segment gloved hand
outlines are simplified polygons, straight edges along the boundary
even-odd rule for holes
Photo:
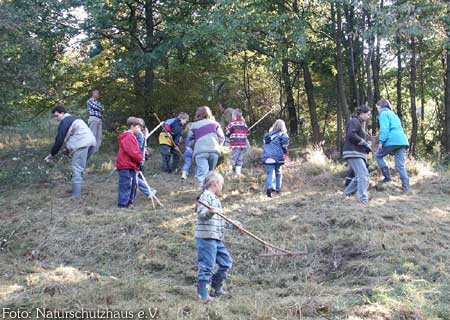
[[[369,144],[365,141],[364,140],[361,144],[364,149],[366,153],[368,153],[372,152],[372,149]]]

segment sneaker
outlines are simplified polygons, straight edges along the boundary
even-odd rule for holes
[[[272,190],[274,189],[267,189],[266,192],[267,197],[272,198]]]
[[[181,179],[186,180],[187,178],[187,172],[183,171],[181,175]]]

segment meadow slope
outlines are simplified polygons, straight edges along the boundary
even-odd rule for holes
[[[4,146],[1,159],[3,191],[0,196],[0,237],[7,239],[6,248],[0,252],[0,307],[30,311],[44,307],[54,310],[71,310],[107,308],[114,310],[145,310],[162,319],[450,319],[450,201],[450,176],[420,163],[409,163],[409,170],[412,175],[412,193],[400,193],[399,185],[393,184],[387,188],[378,188],[373,182],[378,179],[377,172],[372,173],[371,201],[368,206],[359,205],[355,199],[341,200],[344,166],[328,160],[317,151],[293,161],[284,171],[284,191],[281,197],[266,199],[263,188],[263,168],[254,161],[245,171],[246,178],[239,180],[227,177],[223,200],[226,213],[242,222],[245,227],[261,237],[285,248],[301,251],[307,249],[307,254],[297,257],[258,257],[263,248],[251,239],[234,231],[228,232],[226,241],[235,262],[227,284],[230,295],[207,305],[197,304],[194,285],[196,278],[196,251],[193,237],[195,220],[193,208],[198,191],[193,176],[183,183],[178,176],[159,173],[159,155],[155,155],[145,169],[145,174],[166,208],[153,209],[150,201],[139,195],[133,211],[116,209],[117,176],[107,177],[113,166],[113,152],[97,155],[86,173],[82,201],[70,201],[68,159],[61,159],[51,168],[39,162],[45,152],[40,145],[11,150]]]

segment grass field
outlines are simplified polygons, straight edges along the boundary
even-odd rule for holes
[[[291,250],[308,250],[304,256],[267,258],[258,256],[264,249],[251,239],[234,231],[227,232],[226,242],[235,262],[227,284],[230,296],[219,299],[208,305],[198,304],[195,292],[196,268],[196,249],[193,237],[195,220],[194,201],[198,193],[194,177],[182,183],[178,176],[159,173],[160,156],[155,153],[145,169],[146,176],[166,208],[153,210],[151,201],[139,195],[134,211],[116,209],[117,176],[106,178],[114,165],[114,152],[108,152],[95,156],[85,176],[82,201],[70,201],[70,166],[67,158],[60,159],[55,165],[48,167],[40,160],[45,156],[49,141],[31,139],[1,138],[1,154],[0,237],[7,239],[6,247],[0,253],[0,317],[12,318],[14,314],[5,314],[5,308],[32,312],[36,317],[36,308],[54,310],[83,310],[108,309],[118,311],[144,311],[147,318],[173,319],[450,319],[450,178],[448,173],[419,162],[410,162],[408,169],[412,176],[412,192],[401,194],[398,183],[382,189],[375,184],[379,174],[372,172],[371,204],[363,207],[353,199],[341,200],[344,166],[327,160],[320,152],[310,152],[284,168],[284,191],[282,196],[269,200],[264,196],[264,169],[254,161],[244,171],[247,177],[241,181],[227,177],[223,200],[226,213],[242,222],[244,226],[264,239]]]

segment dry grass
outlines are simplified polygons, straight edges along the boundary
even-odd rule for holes
[[[194,200],[198,193],[195,178],[182,183],[178,176],[159,173],[159,157],[156,153],[146,169],[146,176],[165,205],[164,209],[152,209],[150,201],[139,196],[135,211],[116,209],[117,175],[106,180],[114,159],[113,153],[96,156],[86,175],[82,201],[72,203],[67,192],[66,175],[59,170],[69,167],[66,159],[51,168],[39,167],[35,156],[34,175],[45,178],[41,181],[30,179],[20,186],[13,184],[3,192],[0,198],[1,217],[0,236],[9,240],[6,249],[0,252],[0,303],[2,307],[30,309],[41,307],[72,310],[106,308],[121,310],[146,310],[150,307],[158,308],[158,316],[164,319],[449,319],[450,290],[449,243],[450,226],[449,177],[422,163],[410,163],[408,169],[412,174],[412,192],[403,195],[396,183],[382,191],[372,190],[369,206],[360,206],[355,199],[341,200],[344,166],[329,160],[316,149],[293,157],[292,162],[284,168],[284,188],[282,197],[269,200],[263,195],[264,169],[257,164],[258,152],[256,148],[250,156],[252,165],[244,169],[245,178],[240,180],[228,178],[222,200],[227,213],[264,238],[286,248],[300,251],[307,247],[308,254],[295,258],[259,258],[262,248],[249,238],[230,231],[226,241],[234,260],[228,286],[231,295],[206,306],[197,303],[194,286],[196,278],[196,251],[193,236],[195,220],[193,213]],[[6,157],[1,159],[8,168],[13,160]],[[378,180],[377,172],[372,172],[372,181]]]

